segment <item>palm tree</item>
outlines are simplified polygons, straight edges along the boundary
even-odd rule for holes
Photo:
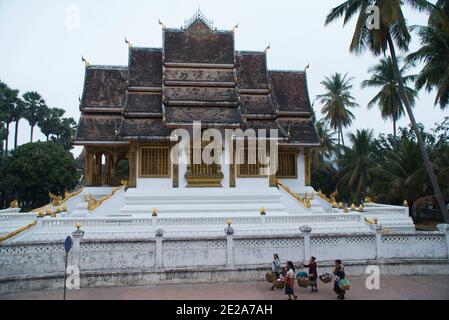
[[[411,104],[407,96],[404,84],[402,80],[395,45],[402,51],[407,51],[411,38],[402,8],[406,2],[415,9],[431,11],[436,7],[425,0],[347,0],[338,6],[332,9],[326,18],[326,25],[343,16],[345,25],[354,15],[358,14],[355,30],[350,47],[350,51],[360,55],[365,49],[369,49],[375,56],[379,55],[389,50],[393,64],[396,78],[398,85],[398,91],[410,119],[411,125],[415,133],[425,167],[431,181],[439,207],[446,223],[449,223],[449,214],[445,204],[444,199],[435,174],[432,167],[425,145],[418,128]],[[372,14],[369,10],[371,6],[376,6],[379,10],[379,28],[373,28],[365,22],[368,22]]]
[[[393,123],[393,134],[396,141],[397,136],[396,123],[404,114],[404,110],[398,90],[398,85],[394,73],[394,67],[390,57],[386,57],[377,64],[369,68],[368,71],[371,75],[370,79],[363,81],[361,87],[364,88],[371,87],[380,88],[380,90],[374,98],[368,103],[368,108],[372,108],[373,106],[377,105],[381,111],[381,115],[384,120],[391,119]],[[400,70],[404,84],[413,81],[416,77],[412,75],[405,75],[411,65],[406,63]],[[417,95],[417,91],[409,87],[405,87],[406,93],[413,106]]]
[[[439,0],[435,10],[431,15],[428,26],[420,26],[414,27],[421,39],[421,48],[407,57],[407,60],[413,62],[424,62],[424,66],[417,79],[416,84],[417,89],[419,90],[425,87],[427,91],[437,90],[435,105],[439,104],[441,109],[445,109],[449,104],[449,70],[447,67],[449,63],[449,1],[444,1]],[[437,14],[441,19],[437,19]]]
[[[374,160],[373,147],[373,130],[361,129],[363,130],[357,130],[356,134],[348,134],[353,148],[344,147],[342,153],[339,157],[338,162],[339,167],[337,189],[344,194],[354,194],[357,201],[362,201],[368,193],[368,188],[373,179],[373,172],[376,166],[376,161]]]
[[[49,139],[50,135],[57,134],[60,126],[60,122],[65,112],[65,110],[56,108],[44,108],[42,115],[42,118],[38,121],[38,125],[40,128],[42,133],[46,136],[46,140],[49,141]]]
[[[338,145],[340,145],[340,140],[344,147],[344,140],[343,129],[351,125],[353,120],[355,117],[349,108],[357,107],[359,105],[355,102],[355,98],[351,94],[352,85],[351,82],[354,78],[349,78],[346,73],[343,77],[340,73],[336,73],[330,77],[325,77],[325,80],[320,83],[325,87],[326,93],[317,96],[321,103],[323,103],[322,112],[325,116],[325,118],[329,123],[330,127],[338,133]]]
[[[330,129],[328,123],[325,119],[321,119],[315,123],[316,132],[319,138],[321,143],[321,147],[313,150],[313,156],[314,162],[322,161],[327,160],[331,158],[335,150],[335,137],[334,139],[335,132]]]
[[[9,137],[9,127],[12,122],[16,121],[16,127],[15,146],[17,141],[17,133],[18,129],[17,124],[18,120],[17,120],[22,111],[22,105],[21,101],[18,96],[18,90],[13,90],[9,88],[6,84],[0,82],[0,103],[2,119],[6,126],[6,132],[5,155],[7,155],[9,147],[8,139]]]
[[[14,100],[14,107],[12,110],[12,118],[15,123],[14,145],[14,150],[17,149],[18,141],[18,128],[19,122],[25,115],[25,105],[23,101],[18,95],[18,90],[13,90],[16,92]]]
[[[33,142],[33,136],[34,128],[39,121],[42,117],[46,106],[44,99],[36,92],[26,92],[23,96],[24,101],[26,110],[25,113],[25,117],[28,121],[30,125],[31,129],[30,136],[30,142]]]

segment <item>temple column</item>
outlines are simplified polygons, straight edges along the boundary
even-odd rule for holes
[[[100,153],[96,153],[95,156],[93,168],[93,185],[96,186],[101,185],[101,171],[102,154]]]
[[[117,167],[118,153],[116,152],[112,152],[110,155],[110,175],[109,173],[110,179],[110,184],[111,186],[115,186],[118,185],[117,181]]]
[[[137,163],[136,150],[136,146],[132,143],[128,152],[129,166],[129,180],[128,184],[130,188],[131,187],[135,188],[137,184],[136,179],[136,172],[137,166],[136,161]]]
[[[102,181],[102,185],[112,186],[111,185],[111,176],[110,159],[111,155],[110,152],[104,152],[105,161],[104,165],[105,169],[103,174],[102,177],[103,177]]]
[[[229,168],[229,184],[230,188],[235,188],[236,186],[236,174],[235,155],[235,146],[233,141],[232,140],[230,146],[228,146],[228,150]]]
[[[306,148],[305,150],[304,148],[304,159],[305,177],[305,184],[306,186],[310,186],[311,184],[311,149]]]
[[[86,160],[85,167],[86,185],[88,186],[92,186],[93,184],[93,172],[94,156],[90,150],[88,149],[86,149]]]

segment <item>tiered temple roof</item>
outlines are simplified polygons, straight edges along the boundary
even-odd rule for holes
[[[129,62],[127,67],[105,66],[87,66],[86,71],[83,95],[80,106],[81,114],[75,142],[80,145],[109,144],[125,144],[131,141],[147,141],[168,140],[172,129],[180,127],[189,128],[194,121],[201,121],[203,127],[230,128],[279,129],[279,136],[283,143],[302,146],[319,146],[319,141],[311,120],[312,110],[308,94],[306,73],[301,71],[271,71],[267,69],[266,52],[234,51],[234,31],[220,31],[213,28],[209,22],[200,16],[195,16],[186,27],[179,29],[163,29],[163,48],[144,48],[130,47],[129,52]]]

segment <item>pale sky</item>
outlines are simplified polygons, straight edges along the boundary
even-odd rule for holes
[[[80,58],[82,54],[93,64],[128,65],[128,49],[124,42],[125,35],[134,46],[151,47],[162,47],[162,34],[158,18],[168,27],[179,27],[200,8],[218,29],[231,29],[235,24],[240,23],[235,38],[236,50],[263,50],[269,43],[272,47],[268,54],[268,69],[302,70],[310,62],[308,73],[309,92],[312,100],[323,91],[319,81],[335,72],[347,73],[355,78],[353,94],[361,107],[355,110],[356,122],[347,132],[362,128],[374,129],[376,133],[392,132],[392,122],[382,120],[377,109],[367,110],[366,105],[377,92],[372,89],[360,90],[360,82],[367,78],[367,69],[378,60],[367,53],[362,56],[355,56],[349,53],[348,49],[352,34],[354,22],[343,28],[341,21],[324,28],[324,19],[329,10],[343,0],[292,1],[280,0],[239,1],[235,0],[218,1],[204,0],[167,0],[161,1],[139,0],[97,0],[93,1],[81,0],[30,0],[24,1],[0,0],[0,79],[11,87],[23,93],[27,91],[37,91],[44,97],[49,106],[66,109],[66,115],[78,119],[80,114],[78,98],[82,95],[84,68]],[[415,112],[417,120],[423,123],[428,129],[449,114],[449,108],[444,112],[433,105],[434,93],[428,94],[422,90]],[[27,120],[21,120],[19,128],[19,144],[29,141],[29,126]],[[411,24],[426,24],[426,16],[406,9],[406,16]],[[70,19],[78,10],[80,26],[76,27],[76,19]],[[35,139],[45,139],[39,130],[35,130]],[[403,126],[408,125],[408,118],[403,118],[398,125]],[[418,48],[419,42],[415,35],[412,49]],[[315,102],[315,108],[318,112],[321,106]],[[80,151],[79,147],[72,151],[77,155]],[[13,134],[10,134],[10,146],[13,142]]]

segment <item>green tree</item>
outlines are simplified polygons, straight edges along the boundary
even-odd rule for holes
[[[47,107],[46,106],[45,100],[41,97],[39,93],[35,92],[26,92],[23,96],[23,100],[25,104],[25,117],[28,121],[30,126],[30,142],[33,142],[33,136],[34,128],[37,124],[43,117],[45,111]]]
[[[340,145],[340,140],[344,147],[344,140],[343,129],[351,125],[353,120],[355,117],[349,108],[357,107],[359,105],[355,102],[355,98],[351,94],[352,85],[351,82],[354,78],[348,78],[347,74],[343,76],[339,73],[336,73],[330,77],[326,77],[321,83],[325,89],[325,93],[317,96],[317,99],[323,104],[322,111],[331,128],[338,132],[338,145]]]
[[[12,152],[11,158],[7,161],[5,183],[8,187],[10,195],[23,201],[32,203],[33,207],[38,207],[49,202],[48,193],[49,191],[55,194],[62,194],[67,190],[71,190],[76,186],[79,177],[77,172],[72,154],[63,149],[61,145],[51,142],[36,142],[22,145]]]
[[[399,94],[410,119],[411,125],[415,133],[426,170],[431,181],[439,207],[446,223],[449,223],[449,213],[446,207],[443,196],[429,158],[423,138],[422,138],[409,100],[406,93],[405,86],[402,80],[396,50],[396,46],[403,51],[407,51],[411,38],[403,11],[403,6],[407,4],[416,9],[432,11],[436,7],[429,2],[424,0],[347,0],[338,6],[332,9],[326,18],[326,25],[342,17],[345,25],[349,20],[356,15],[358,16],[352,41],[350,47],[350,51],[359,54],[368,49],[376,56],[385,53],[388,49],[393,63]],[[372,13],[369,9],[376,5],[378,12],[379,25],[374,27],[366,22],[370,20]]]
[[[55,136],[52,140],[61,144],[65,149],[69,151],[72,148],[73,136],[76,130],[77,125],[76,121],[72,118],[71,117],[69,118],[64,118],[60,119],[60,120],[54,129],[53,133]]]
[[[9,88],[6,84],[0,82],[0,103],[1,117],[6,127],[6,132],[5,155],[8,153],[9,145],[8,141],[10,129],[10,124],[15,121],[22,111],[21,110],[22,105],[20,100],[18,97],[18,90],[13,90]],[[16,144],[17,135],[16,133],[15,140]],[[17,123],[16,125],[16,132],[17,130]]]
[[[313,162],[316,162],[328,160],[332,157],[335,151],[335,145],[336,139],[334,138],[335,132],[330,129],[328,123],[325,119],[320,119],[319,121],[315,122],[315,126],[316,132],[320,140],[321,146],[312,150],[313,154],[312,153]]]
[[[449,104],[449,68],[447,67],[449,64],[449,1],[442,1],[440,0],[431,15],[428,26],[418,26],[414,27],[418,34],[421,40],[421,48],[407,57],[407,60],[413,62],[424,62],[423,68],[419,74],[416,83],[417,90],[424,88],[429,92],[435,89],[436,91],[435,105],[439,104],[441,109],[445,109]]]
[[[395,140],[397,137],[396,126],[397,122],[404,114],[404,109],[400,98],[397,81],[394,72],[394,67],[390,57],[386,57],[377,64],[369,68],[368,73],[372,74],[371,75],[370,79],[363,81],[361,87],[365,88],[369,87],[380,88],[380,90],[372,100],[368,103],[368,108],[371,108],[376,105],[379,107],[383,119],[391,119],[393,123],[393,133]],[[416,77],[413,75],[405,75],[405,74],[411,66],[409,64],[405,64],[400,71],[404,84],[411,82],[413,82]],[[417,96],[417,91],[409,87],[405,87],[406,93],[412,105],[413,105]]]
[[[46,136],[46,140],[49,141],[50,135],[53,135],[58,133],[58,129],[60,125],[61,119],[63,116],[65,112],[65,110],[56,108],[45,108],[43,112],[42,117],[38,122],[38,126],[40,127],[42,133]]]
[[[374,158],[373,149],[373,142],[374,138],[372,130],[361,129],[363,130],[357,130],[356,134],[350,134],[349,136],[352,148],[344,147],[342,152],[337,159],[339,170],[337,176],[338,181],[337,186],[340,195],[348,199],[354,200],[362,202],[368,194],[369,187],[373,180],[373,172],[376,168],[377,164]]]

